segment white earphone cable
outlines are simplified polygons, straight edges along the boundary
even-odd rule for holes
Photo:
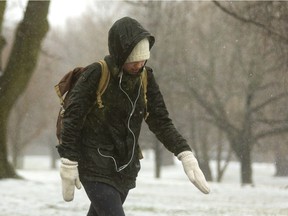
[[[107,158],[111,158],[113,161],[114,162],[116,171],[119,172],[123,170],[132,162],[134,154],[135,154],[136,142],[136,137],[134,133],[130,127],[130,122],[133,115],[135,111],[137,102],[140,96],[141,92],[142,83],[142,79],[140,75],[140,84],[138,90],[138,94],[134,102],[131,99],[127,93],[122,87],[121,85],[122,81],[123,73],[122,71],[120,75],[119,86],[120,90],[125,94],[130,102],[132,109],[128,119],[127,126],[128,129],[131,134],[132,134],[133,138],[133,145],[131,157],[127,163],[119,167],[118,168],[117,162],[113,156],[105,155],[100,152],[100,148],[98,148],[98,153],[102,156]]]

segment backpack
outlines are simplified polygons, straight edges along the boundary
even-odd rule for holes
[[[101,60],[92,64],[88,69],[84,67],[77,67],[71,71],[65,74],[64,76],[54,88],[60,100],[60,108],[57,119],[56,126],[56,135],[60,145],[62,143],[61,138],[62,121],[64,114],[66,108],[69,100],[70,93],[73,88],[83,72],[89,69],[94,70],[96,65],[100,63],[101,67],[101,75],[97,89],[95,97],[95,102],[98,106],[99,109],[104,107],[101,96],[103,95],[109,83],[110,77],[110,72],[108,68],[107,63],[103,60]],[[149,114],[147,111],[147,95],[146,97],[147,89],[147,71],[144,67],[143,73],[142,71],[141,77],[144,95],[144,99],[146,111],[145,120]]]

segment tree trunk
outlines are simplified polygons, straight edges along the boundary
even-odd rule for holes
[[[246,185],[253,185],[252,176],[252,171],[251,156],[251,152],[249,151],[243,151],[242,157],[240,158],[241,168],[241,182],[243,186]]]
[[[224,154],[222,139],[223,141],[223,134],[219,129],[218,133],[217,146],[217,152],[216,157],[217,161],[217,177],[216,175],[217,182],[221,182],[226,169],[227,169],[228,166],[232,156],[232,151],[231,146],[228,150],[228,153],[227,150],[224,152],[228,154],[226,155],[227,154],[223,155],[223,152]],[[224,164],[222,166],[222,160]]]
[[[17,177],[17,176],[12,166],[11,165],[8,161],[7,153],[7,149],[6,144],[3,144],[3,140],[6,140],[6,133],[7,125],[7,121],[1,121],[0,126],[0,179],[5,178],[13,178]],[[1,112],[1,107],[0,109],[0,119],[5,119],[5,113],[2,117],[3,112]]]
[[[50,167],[51,169],[55,169],[57,168],[56,164],[57,166],[57,160],[59,157],[58,153],[54,145],[50,145],[50,151],[51,149],[50,153],[51,159]]]
[[[22,21],[17,28],[14,42],[8,62],[3,74],[0,78],[0,128],[0,178],[4,178],[15,177],[15,171],[8,162],[7,155],[7,141],[6,137],[7,127],[10,111],[20,95],[25,89],[32,75],[37,63],[38,57],[41,47],[41,43],[49,29],[47,18],[50,1],[29,1],[27,5],[23,20]]]
[[[276,171],[275,176],[288,176],[288,147],[287,143],[278,143],[277,147],[276,145],[276,150],[275,161]]]
[[[162,148],[161,144],[155,136],[154,150],[155,154],[155,178],[160,178],[161,176],[161,168],[162,162],[161,164],[162,158],[162,151],[161,146]]]
[[[0,76],[1,76],[3,72],[2,63],[2,51],[5,46],[6,42],[6,41],[2,34],[2,28],[3,24],[4,16],[6,5],[6,1],[0,1]]]
[[[208,136],[203,134],[201,134],[205,136],[202,136],[200,150],[201,148],[201,157],[198,157],[198,154],[197,156],[199,161],[199,165],[205,176],[207,181],[213,181],[212,173],[210,167],[209,163],[208,146]]]
[[[233,149],[235,152],[240,162],[241,168],[241,183],[243,186],[246,185],[253,185],[252,176],[252,172],[251,153],[251,144],[247,142],[244,141],[248,139],[243,139],[240,141],[233,142],[234,145],[232,145]]]

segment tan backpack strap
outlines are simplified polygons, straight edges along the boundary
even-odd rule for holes
[[[61,107],[60,112],[60,116],[63,117],[64,115],[65,110],[64,107],[64,98],[61,93],[60,89],[59,84],[58,84],[54,86],[54,90],[55,88],[56,93],[58,96],[60,100],[60,109]]]
[[[99,83],[96,94],[97,98],[97,103],[99,108],[103,108],[104,106],[102,102],[102,98],[101,97],[105,91],[109,83],[110,75],[110,73],[107,64],[104,60],[100,60],[99,62],[101,66],[101,75]]]
[[[144,98],[146,113],[144,119],[146,120],[149,114],[147,111],[147,101],[148,103],[147,96],[147,81],[148,83],[147,78],[148,80],[147,75],[147,71],[145,67],[144,67],[143,71],[141,75],[142,84],[143,88]]]
[[[60,90],[59,85],[58,84],[54,86],[54,88],[58,97],[59,97],[61,106],[65,105],[64,104],[64,98],[63,98],[61,93]]]

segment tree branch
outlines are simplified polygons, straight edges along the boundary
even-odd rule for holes
[[[251,109],[251,112],[256,112],[263,108],[263,107],[268,105],[271,104],[271,103],[281,99],[288,96],[288,93],[284,92],[276,96],[272,97],[260,104]]]
[[[282,35],[277,32],[274,31],[263,24],[254,20],[245,18],[246,17],[241,16],[236,13],[233,12],[229,10],[223,6],[217,1],[213,0],[212,2],[219,8],[224,12],[229,15],[236,19],[245,23],[252,24],[264,30],[270,35],[272,35],[278,38],[278,39],[286,44],[288,44],[288,38]]]
[[[288,132],[288,125],[285,126],[276,128],[275,128],[268,130],[265,131],[265,130],[260,133],[256,135],[255,135],[254,139],[257,140],[272,136],[274,136],[286,133]]]

